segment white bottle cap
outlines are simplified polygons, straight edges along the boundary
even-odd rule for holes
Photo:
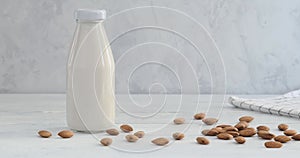
[[[104,10],[100,10],[84,9],[77,9],[75,12],[75,19],[78,20],[102,20],[106,19],[106,11]]]

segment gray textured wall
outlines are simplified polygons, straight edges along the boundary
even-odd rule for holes
[[[170,93],[223,93],[225,87],[228,93],[267,94],[281,93],[295,89],[300,88],[300,0],[199,0],[195,1],[181,0],[98,0],[73,1],[69,0],[1,0],[0,15],[0,93],[7,93],[39,92],[54,93],[65,92],[66,59],[75,27],[73,12],[76,8],[106,8],[109,17],[105,23],[108,36],[111,42],[116,64],[116,88],[118,93],[148,93],[148,91],[159,93],[165,92]],[[215,46],[214,41],[220,51],[220,56]],[[152,8],[148,6],[160,6]]]

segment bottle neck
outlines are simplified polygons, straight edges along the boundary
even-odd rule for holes
[[[98,31],[102,32],[104,28],[103,28],[102,24],[103,20],[76,20],[76,24],[77,24],[76,28],[76,32],[78,33],[79,38],[84,37],[84,36],[92,34]]]
[[[100,26],[101,28],[103,20],[81,20],[77,19],[76,22],[78,31],[83,32],[81,33],[86,33],[93,29],[99,29]]]

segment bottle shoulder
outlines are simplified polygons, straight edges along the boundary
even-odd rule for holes
[[[69,54],[68,61],[69,64],[76,62],[81,61],[80,63],[85,62],[85,64],[90,64],[87,62],[91,62],[96,58],[102,58],[101,60],[109,61],[109,63],[114,63],[114,60],[110,44],[107,38],[106,33],[103,26],[99,24],[100,25],[93,25],[86,27],[87,24],[81,24],[76,27],[76,30],[74,34],[73,40]]]

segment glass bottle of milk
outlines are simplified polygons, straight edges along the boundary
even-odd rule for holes
[[[96,10],[78,9],[75,14],[77,25],[68,59],[67,68],[67,101],[66,109],[67,123],[70,129],[79,131],[94,132],[102,131],[113,126],[114,125],[115,111],[115,66],[113,57],[107,37],[103,26],[103,22],[106,17],[106,13],[105,10]]]

